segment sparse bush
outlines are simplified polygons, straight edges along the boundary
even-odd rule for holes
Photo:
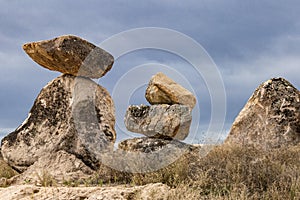
[[[41,184],[41,186],[46,187],[52,186],[56,185],[56,181],[51,174],[50,175],[47,171],[43,170],[41,174],[36,173],[38,174],[36,174],[38,179],[39,184]]]

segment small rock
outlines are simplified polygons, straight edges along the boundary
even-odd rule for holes
[[[139,138],[135,138],[129,139],[123,141],[118,144],[118,148],[123,150],[126,151],[135,152],[152,153],[160,150],[164,148],[173,149],[180,149],[191,148],[194,146],[187,144],[186,144],[177,140],[169,139],[164,139],[149,137],[143,137]]]
[[[181,165],[182,164],[190,163],[190,158],[199,158],[201,147],[196,147],[192,145],[172,139],[147,137],[143,137],[139,138],[134,138],[125,140],[119,143],[118,148],[116,152],[121,152],[126,163],[119,162],[124,166],[131,169],[133,173],[139,173],[154,172],[162,169],[166,170],[174,168],[177,164]],[[114,156],[114,158],[118,158],[118,156]]]
[[[225,142],[228,143],[235,143],[245,145],[253,145],[258,148],[268,149],[273,148],[277,148],[289,145],[295,145],[300,143],[300,91],[297,89],[286,80],[282,78],[273,78],[260,85],[253,94],[235,120],[232,126],[228,137]]]
[[[23,45],[24,51],[36,62],[47,69],[61,72],[65,74],[71,74],[75,76],[83,76],[93,78],[99,78],[105,75],[111,68],[114,62],[114,57],[104,50],[76,36],[69,35],[65,35],[50,40],[46,40],[37,42],[28,43]]]
[[[147,100],[151,105],[158,104],[177,104],[188,105],[192,110],[196,103],[196,99],[194,95],[189,91],[162,73],[160,72],[153,76],[150,81],[148,87],[147,87],[145,96]]]
[[[143,134],[147,136],[168,137],[183,140],[188,136],[191,122],[192,118],[189,106],[176,104],[172,105],[162,104],[158,105],[147,106],[143,105],[139,106],[130,106],[127,110],[125,118],[125,122],[126,128],[130,131]]]
[[[36,99],[27,119],[15,131],[4,137],[1,143],[1,152],[4,160],[10,165],[22,172],[32,165],[41,157],[48,153],[54,153],[63,150],[75,156],[92,169],[97,169],[99,162],[97,154],[103,151],[110,151],[113,147],[116,137],[114,126],[115,122],[114,107],[113,101],[107,90],[88,78],[78,77],[70,75],[63,75],[53,80],[44,87]]]

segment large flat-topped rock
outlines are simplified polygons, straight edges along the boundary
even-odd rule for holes
[[[40,65],[50,70],[58,71],[67,74],[71,74],[75,76],[83,76],[93,78],[99,78],[105,75],[111,68],[114,62],[114,57],[104,50],[87,41],[76,36],[69,35],[65,35],[49,40],[28,43],[23,45],[24,51],[36,62]]]
[[[146,90],[146,92],[145,96],[148,102],[153,105],[156,104],[177,104],[188,105],[191,109],[195,106],[196,102],[196,99],[194,95],[189,91],[168,77],[164,74],[160,72],[153,76],[150,81]]]

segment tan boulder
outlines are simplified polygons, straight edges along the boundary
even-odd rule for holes
[[[196,99],[194,95],[189,91],[168,77],[162,73],[160,72],[153,76],[150,81],[146,90],[146,92],[145,96],[148,102],[153,105],[156,104],[177,104],[188,105],[191,109],[195,106],[196,102]]]
[[[293,85],[283,78],[274,78],[261,84],[250,98],[235,120],[231,128],[229,135],[224,143],[233,143],[245,145],[253,145],[258,148],[266,149],[283,147],[290,145],[295,145],[300,143],[300,92]]]
[[[111,68],[114,62],[114,57],[104,50],[87,41],[80,38],[76,36],[69,35],[65,35],[53,39],[36,42],[27,43],[23,45],[24,51],[36,62],[47,69],[61,72],[65,74],[71,74],[75,76],[83,76],[93,78],[99,78],[105,75]]]

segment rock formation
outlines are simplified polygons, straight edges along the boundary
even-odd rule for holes
[[[233,124],[228,137],[225,142],[228,143],[234,143],[252,145],[258,148],[268,149],[273,148],[283,147],[283,146],[299,144],[300,140],[300,91],[297,89],[286,80],[282,78],[273,78],[260,85],[253,94],[235,120]]]
[[[196,100],[195,96],[190,92],[160,72],[153,76],[150,81],[145,95],[150,104],[156,104],[149,106],[142,105],[140,106],[130,106],[127,110],[125,118],[125,126],[130,131],[143,134],[150,137],[164,137],[183,140],[188,136],[192,119],[191,110],[195,106]]]
[[[146,92],[145,96],[149,103],[153,105],[156,104],[179,104],[188,105],[192,110],[196,103],[196,99],[194,95],[189,91],[162,73],[160,72],[153,76],[150,81],[146,90]]]
[[[28,118],[13,132],[2,139],[0,153],[5,161],[16,170],[23,173],[13,180],[17,182],[28,180],[35,180],[44,173],[49,174],[55,180],[67,179],[78,180],[86,177],[90,175],[101,166],[101,155],[107,154],[113,151],[113,146],[116,139],[116,133],[114,128],[115,122],[115,113],[113,101],[107,90],[94,82],[89,78],[98,78],[103,76],[112,67],[114,60],[110,54],[96,46],[76,36],[62,36],[55,39],[25,44],[23,48],[32,59],[42,66],[51,70],[55,70],[64,73],[49,83],[42,89],[29,113]]]
[[[149,84],[145,95],[150,104],[156,104],[149,106],[144,105],[138,106],[129,106],[125,116],[125,126],[130,131],[143,134],[148,137],[128,139],[119,143],[118,150],[122,151],[131,164],[126,167],[134,170],[131,170],[138,173],[155,171],[159,169],[167,167],[185,154],[191,152],[191,146],[177,140],[183,140],[188,136],[192,118],[191,111],[194,106],[196,101],[194,96],[188,91],[160,72],[152,77]]]
[[[92,44],[87,41],[75,36],[69,35],[62,36],[49,40],[44,40],[44,41],[28,43],[23,45],[23,48],[28,55],[36,62],[42,66],[48,69],[61,72],[65,74],[71,74],[75,76],[83,76],[93,78],[99,78],[105,75],[111,68],[113,64],[114,60],[113,56],[104,50]]]
[[[146,105],[136,106],[130,106],[127,110],[125,118],[125,124],[128,130],[134,132],[143,134],[147,136],[159,136],[170,137],[175,139],[184,140],[188,135],[191,122],[192,118],[189,107],[184,105],[174,104],[175,105],[160,104],[162,105],[144,106]]]
[[[91,149],[96,145],[99,151],[111,148],[116,138],[116,134],[114,128],[115,119],[114,114],[114,104],[109,94],[105,89],[89,79],[81,77],[75,77],[71,75],[62,75],[54,80],[44,87],[36,99],[28,117],[19,128],[7,136],[2,140],[1,151],[4,158],[9,164],[20,171],[24,171],[46,153],[54,153],[58,151],[63,150],[75,156],[84,162],[85,164],[93,169],[97,168],[98,160]]]

